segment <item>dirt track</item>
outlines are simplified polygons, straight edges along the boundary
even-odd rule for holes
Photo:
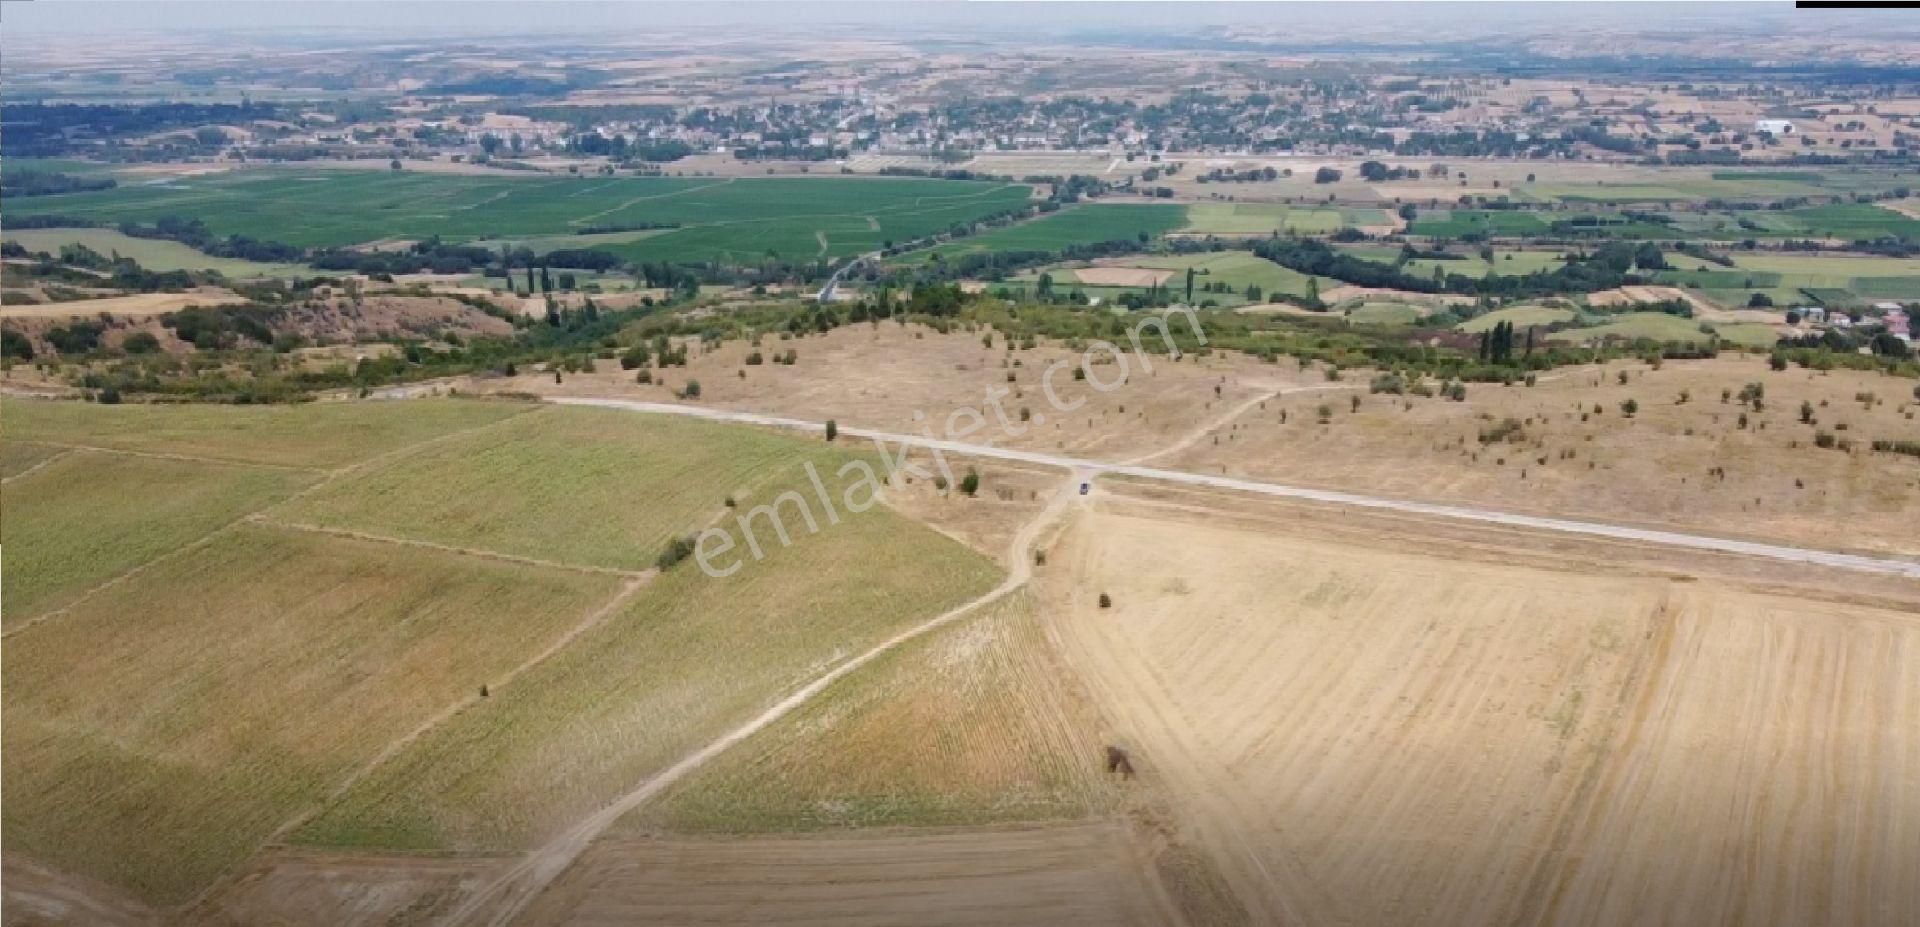
[[[883,441],[893,445],[937,449],[954,454],[994,458],[1058,467],[1087,474],[1103,473],[1266,495],[1559,532],[1815,564],[1839,569],[1920,578],[1920,562],[1879,558],[1679,532],[1519,514],[1460,505],[1448,505],[1377,497],[1347,492],[1304,488],[1260,481],[1103,462],[1042,453],[841,426],[840,434]],[[553,397],[550,401],[562,404],[585,405],[824,432],[824,424],[797,419],[676,404],[609,399]]]

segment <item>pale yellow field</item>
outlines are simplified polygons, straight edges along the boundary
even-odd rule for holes
[[[1062,646],[1128,744],[1146,781],[1168,796],[1179,832],[1204,848],[1256,922],[1368,925],[1806,923],[1885,924],[1920,905],[1920,792],[1910,788],[1920,761],[1914,730],[1920,663],[1920,622],[1905,611],[1752,593],[1711,583],[1382,550],[1189,519],[1148,518],[1125,508],[1086,515],[1058,555],[1074,578],[1045,588]]]

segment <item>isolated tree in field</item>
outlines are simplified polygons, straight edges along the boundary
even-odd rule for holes
[[[697,380],[689,379],[680,394],[682,398],[691,399],[696,399],[700,397],[701,393],[701,386]]]
[[[831,441],[837,440],[838,433],[837,422],[831,419],[826,422],[825,429],[825,434],[826,440]]]
[[[976,495],[980,482],[980,478],[976,470],[970,468],[960,483],[960,491],[969,496]]]
[[[1110,608],[1112,603],[1109,594],[1102,592],[1098,598],[1098,606],[1103,609]]]
[[[1624,416],[1631,418],[1638,412],[1638,404],[1636,400],[1629,398],[1621,403],[1620,407]]]
[[[1194,283],[1196,274],[1194,268],[1190,267],[1187,268],[1185,276],[1185,301],[1191,303],[1193,299]]]
[[[394,171],[399,171],[403,169],[402,162],[396,158],[390,161],[390,169]]]
[[[1803,401],[1800,408],[1800,421],[1805,424],[1813,424],[1815,412],[1813,405],[1807,401]]]

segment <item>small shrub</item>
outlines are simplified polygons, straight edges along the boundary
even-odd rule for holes
[[[1112,603],[1109,595],[1103,592],[1099,595],[1098,600],[1099,607],[1103,609],[1110,608]]]
[[[970,497],[976,495],[980,482],[980,477],[974,469],[970,468],[960,483],[960,491]]]
[[[825,423],[825,436],[827,441],[834,441],[838,435],[837,421],[830,419]]]
[[[692,555],[695,549],[695,539],[691,536],[675,537],[669,541],[656,560],[656,567],[663,572],[668,570]]]

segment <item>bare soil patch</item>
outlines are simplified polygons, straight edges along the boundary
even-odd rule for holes
[[[1131,287],[1145,287],[1156,286],[1173,276],[1173,271],[1131,267],[1103,266],[1076,269],[1073,273],[1080,282],[1089,285]]]

